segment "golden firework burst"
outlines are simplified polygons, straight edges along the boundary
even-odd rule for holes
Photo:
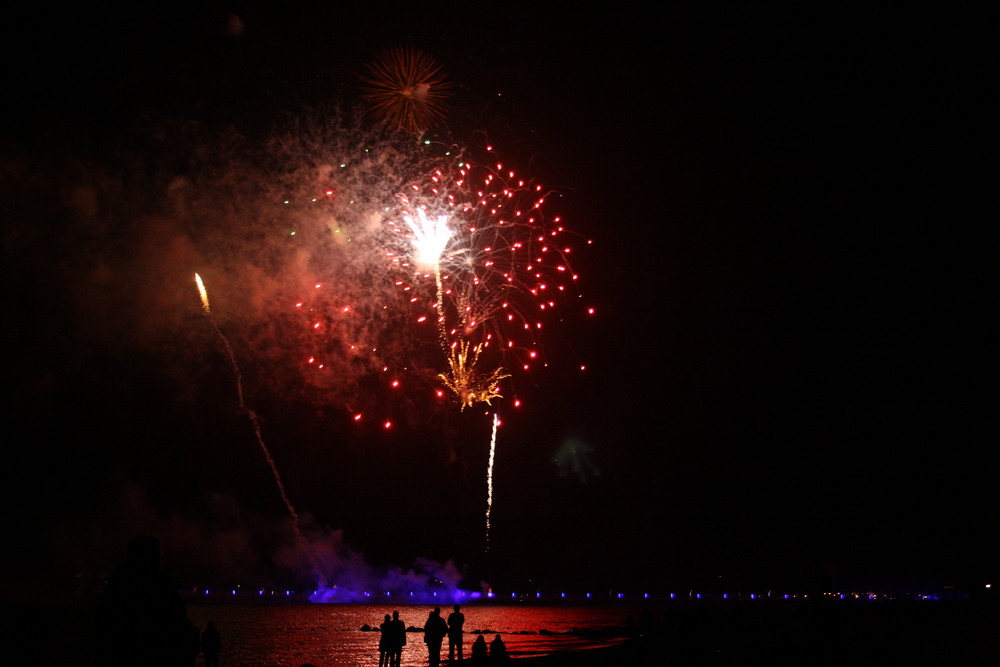
[[[381,124],[408,133],[417,134],[429,128],[444,118],[444,101],[448,96],[451,84],[445,80],[441,65],[425,53],[411,49],[389,49],[381,54],[368,68],[368,75],[362,78],[365,83],[364,96],[371,104],[371,110]]]
[[[502,398],[498,385],[499,381],[510,376],[500,366],[488,373],[479,373],[475,368],[479,352],[479,346],[470,348],[470,343],[463,341],[450,349],[448,362],[450,374],[439,374],[439,378],[458,398],[462,411],[467,406],[471,406],[477,402],[483,402],[489,405],[494,398]]]

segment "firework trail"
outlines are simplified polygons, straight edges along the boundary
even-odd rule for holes
[[[489,552],[490,544],[490,538],[491,516],[493,496],[493,473],[495,450],[499,420],[498,413],[494,413],[487,471],[487,504],[485,522],[485,549]]]
[[[257,414],[245,405],[242,381],[242,376],[233,351],[228,339],[218,326],[211,311],[209,299],[203,282],[199,274],[195,272],[195,279],[201,299],[203,310],[223,343],[229,357],[235,380],[239,407],[247,416],[252,425],[257,441],[271,470],[281,498],[293,520],[293,527],[298,541],[302,540],[299,524],[299,516],[287,495],[282,480],[275,463],[263,439]]]

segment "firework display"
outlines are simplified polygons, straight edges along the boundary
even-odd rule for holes
[[[312,299],[294,304],[310,314],[306,324],[316,333],[318,345],[305,361],[320,374],[335,375],[337,365],[330,358],[337,355],[375,355],[387,386],[398,387],[404,374],[435,393],[446,387],[461,409],[505,396],[500,384],[507,380],[511,399],[520,404],[513,383],[515,373],[524,374],[544,361],[541,339],[545,327],[560,320],[562,307],[581,307],[577,278],[568,259],[581,240],[568,232],[559,217],[545,215],[546,199],[559,195],[505,167],[501,161],[471,161],[469,148],[435,146],[428,149],[413,171],[421,171],[390,196],[383,207],[365,214],[368,248],[357,245],[355,253],[382,256],[386,273],[366,263],[365,276],[377,275],[381,284],[370,286],[379,299],[334,302],[317,294],[346,294],[349,281],[339,280],[337,288],[326,288],[333,280],[317,281]],[[440,351],[437,362],[444,370],[426,366],[428,355],[420,350],[436,341]],[[410,341],[405,350],[384,342],[388,330]],[[491,145],[480,150],[486,158],[496,158]],[[364,337],[357,334],[356,323],[365,322]],[[381,332],[372,327],[377,321],[385,326]],[[395,292],[386,294],[388,284]]]
[[[255,281],[258,307],[231,324],[242,328],[247,345],[266,353],[277,369],[281,359],[292,358],[304,388],[322,401],[343,410],[359,428],[391,429],[397,424],[431,423],[453,404],[459,413],[476,406],[488,406],[492,423],[487,474],[486,544],[488,550],[493,494],[493,468],[502,403],[515,408],[523,403],[518,387],[535,385],[532,370],[547,365],[542,343],[548,327],[559,324],[568,308],[586,313],[570,258],[585,241],[567,230],[555,209],[561,195],[506,164],[482,134],[466,143],[411,139],[440,115],[444,86],[438,66],[418,53],[390,52],[373,66],[377,86],[368,98],[379,124],[372,128],[343,113],[288,126],[286,133],[268,140],[262,151],[248,150],[226,158],[218,176],[204,169],[201,191],[225,201],[194,202],[208,211],[224,210],[240,223],[215,241],[218,247],[252,247],[254,238],[268,239],[259,255],[224,253],[211,259],[218,273]],[[257,415],[247,408],[235,353],[215,320],[201,276],[196,276],[203,309],[226,346],[237,380],[240,408],[249,417],[301,542],[298,517],[263,439]],[[272,303],[284,305],[276,317]]]

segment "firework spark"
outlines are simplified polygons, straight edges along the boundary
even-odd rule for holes
[[[417,134],[442,120],[444,116],[444,101],[449,95],[450,83],[445,80],[441,66],[428,55],[412,49],[391,49],[382,53],[369,67],[368,75],[364,77],[364,96],[371,103],[374,116],[385,126],[411,134]]]
[[[444,215],[439,215],[429,219],[424,208],[416,208],[417,220],[411,216],[404,213],[403,218],[413,235],[414,261],[419,269],[431,271],[439,271],[440,262],[452,234],[448,224],[448,217]]]
[[[485,521],[485,536],[486,550],[489,551],[489,542],[491,522],[491,516],[493,500],[493,475],[494,461],[498,427],[500,423],[498,414],[494,412],[492,423],[492,430],[487,472],[487,505]]]
[[[204,312],[211,317],[211,310],[207,292],[203,282],[199,274],[196,271],[195,278],[201,301]]]
[[[490,406],[492,399],[502,398],[499,388],[500,381],[510,376],[499,367],[483,374],[475,368],[478,360],[480,347],[472,347],[470,352],[470,342],[462,341],[451,348],[448,356],[449,373],[443,373],[438,376],[457,398],[461,409],[479,402],[483,402]]]

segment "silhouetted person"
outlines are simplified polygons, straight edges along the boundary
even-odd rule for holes
[[[177,667],[191,664],[191,651],[197,656],[197,643],[192,641],[192,628],[196,634],[198,629],[187,619],[186,607],[179,594],[177,582],[160,571],[160,545],[153,537],[136,537],[128,545],[126,562],[113,572],[99,600],[96,617],[96,666],[101,667]]]
[[[184,622],[183,652],[181,658],[181,663],[187,667],[195,667],[200,647],[200,639],[201,633],[196,625],[185,617]]]
[[[385,614],[383,623],[379,626],[381,635],[379,642],[379,667],[389,667],[391,654],[389,646],[390,642],[389,639],[391,618],[389,614]]]
[[[206,628],[202,633],[201,638],[201,647],[204,657],[205,667],[218,667],[221,648],[221,636],[213,621],[208,621]]]
[[[457,658],[460,662],[463,658],[463,629],[465,617],[461,612],[459,603],[453,606],[453,611],[448,618],[448,627],[447,634],[449,642],[449,661],[455,661],[457,652]]]
[[[492,662],[506,660],[508,656],[505,644],[501,638],[500,634],[497,634],[490,644],[490,657]]]
[[[442,642],[448,630],[447,624],[440,614],[440,608],[436,607],[429,615],[424,627],[424,643],[428,646],[429,664],[433,667],[437,667],[440,663],[440,653]]]
[[[394,611],[390,622],[389,643],[386,645],[390,652],[390,667],[400,667],[402,647],[406,645],[406,630],[405,623],[399,619],[399,611]]]
[[[488,655],[488,648],[484,636],[480,634],[474,642],[471,651],[471,661],[477,664],[482,664],[486,662]]]

